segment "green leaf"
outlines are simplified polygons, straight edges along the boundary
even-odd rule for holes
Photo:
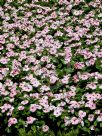
[[[17,131],[19,131],[18,135],[21,136],[26,136],[26,132],[24,128],[21,128]]]
[[[5,0],[0,0],[0,6],[3,6],[5,4]]]
[[[33,126],[31,128],[33,132],[34,135],[36,132],[36,128],[37,127]]]
[[[57,134],[57,136],[62,136],[60,129]]]
[[[60,126],[61,121],[59,121],[58,123],[57,121],[57,126]]]
[[[102,123],[100,123],[100,127],[102,127]]]

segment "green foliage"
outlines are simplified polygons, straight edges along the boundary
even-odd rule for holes
[[[26,136],[26,132],[25,129],[22,128],[17,131],[19,131],[18,135],[21,136]]]
[[[0,0],[0,6],[3,6],[5,4],[5,0]]]
[[[35,126],[32,126],[30,131],[26,132],[26,129],[24,128],[20,128],[19,131],[18,136],[78,136],[79,134],[79,129],[75,129],[74,131],[74,129],[68,132],[63,131],[63,133],[60,129],[57,133],[57,135],[53,132],[55,131],[49,130],[49,132],[45,133],[38,130],[37,130]]]

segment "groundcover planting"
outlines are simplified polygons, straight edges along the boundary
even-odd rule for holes
[[[25,0],[0,0],[0,136],[72,136],[93,136],[102,135],[102,59],[102,45],[101,41],[102,29],[101,31],[102,25],[101,21],[102,19],[101,9],[102,10],[101,0]]]

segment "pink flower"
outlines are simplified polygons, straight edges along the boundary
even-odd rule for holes
[[[73,78],[74,82],[76,82],[76,84],[79,80],[77,75],[74,75]]]
[[[27,12],[25,16],[25,17],[29,17],[33,14],[31,12]]]
[[[74,65],[75,68],[77,69],[81,69],[85,67],[84,63],[82,62],[76,62]]]
[[[85,103],[85,107],[89,107],[91,109],[96,109],[96,104],[94,103],[93,102],[90,97],[90,101],[89,101]]]
[[[75,0],[75,3],[78,4],[83,0]]]
[[[56,54],[57,52],[56,48],[52,47],[54,48],[50,48],[50,52],[49,50],[50,54]]]
[[[100,115],[97,117],[97,121],[102,122],[102,115]]]
[[[88,119],[91,123],[94,119],[94,115],[93,114],[89,114],[88,117]]]
[[[68,84],[69,78],[68,76],[63,76],[65,77],[61,80],[63,84]]]
[[[37,105],[35,104],[31,104],[30,109],[31,112],[35,112],[37,109]]]
[[[83,80],[86,80],[90,77],[86,74],[82,74],[78,77]]]
[[[80,106],[80,104],[76,101],[70,101],[70,106],[68,106],[72,109],[73,108],[79,108]]]
[[[101,111],[100,110],[96,110],[95,113],[97,115],[99,115]]]
[[[83,112],[81,109],[78,114],[80,118],[82,118],[86,116],[86,112]]]
[[[50,87],[45,85],[44,85],[40,88],[41,92],[45,92],[50,90]]]
[[[43,132],[47,132],[49,129],[50,128],[46,125],[44,125],[43,124],[42,129]]]
[[[25,100],[20,103],[24,105],[28,104],[28,100]]]
[[[72,55],[71,50],[72,49],[68,47],[66,48],[65,49],[65,59],[66,63],[69,63],[71,59]]]
[[[27,118],[27,122],[26,120],[27,124],[33,124],[33,122],[37,119],[35,118],[30,116],[28,117]]]
[[[89,83],[91,84],[87,84],[86,88],[88,89],[89,88],[93,90],[97,88],[95,87],[97,87],[95,83]]]
[[[11,127],[9,126],[13,125],[17,123],[17,119],[15,118],[10,118],[8,121],[8,127]]]
[[[19,105],[18,110],[24,110],[24,106],[20,106]]]
[[[56,12],[54,11],[51,15],[52,18],[56,18],[57,16]]]
[[[3,38],[1,39],[0,37],[0,44],[4,44],[5,43],[5,39]]]
[[[93,125],[89,128],[92,130],[95,130],[95,127]]]
[[[50,83],[54,84],[58,79],[57,77],[53,76],[51,76],[50,79]]]
[[[40,83],[36,78],[32,78],[30,81],[31,83],[34,87],[38,87],[40,84]]]
[[[78,118],[74,117],[71,118],[71,122],[74,126],[75,125],[79,124],[80,120]]]
[[[68,92],[69,98],[71,95],[71,97],[76,95],[76,92],[74,91],[70,91]]]
[[[54,109],[54,111],[53,115],[57,117],[61,115],[63,110],[61,109],[63,108],[58,107]]]

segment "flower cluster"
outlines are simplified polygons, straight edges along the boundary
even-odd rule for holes
[[[6,126],[7,130],[12,130],[12,128],[28,127],[31,125],[35,125],[44,132],[48,132],[50,128],[53,128],[53,123],[60,128],[67,129],[71,127],[77,127],[81,129],[86,130],[89,132],[92,130],[96,131],[100,131],[102,126],[102,107],[101,103],[102,99],[102,52],[101,37],[102,33],[101,28],[101,21],[102,17],[101,10],[101,2],[98,0],[93,1],[85,0],[80,0],[70,1],[64,0],[52,1],[46,0],[42,1],[34,0],[29,1],[25,0],[19,1],[7,0],[0,8],[0,119],[4,118],[1,127]]]

